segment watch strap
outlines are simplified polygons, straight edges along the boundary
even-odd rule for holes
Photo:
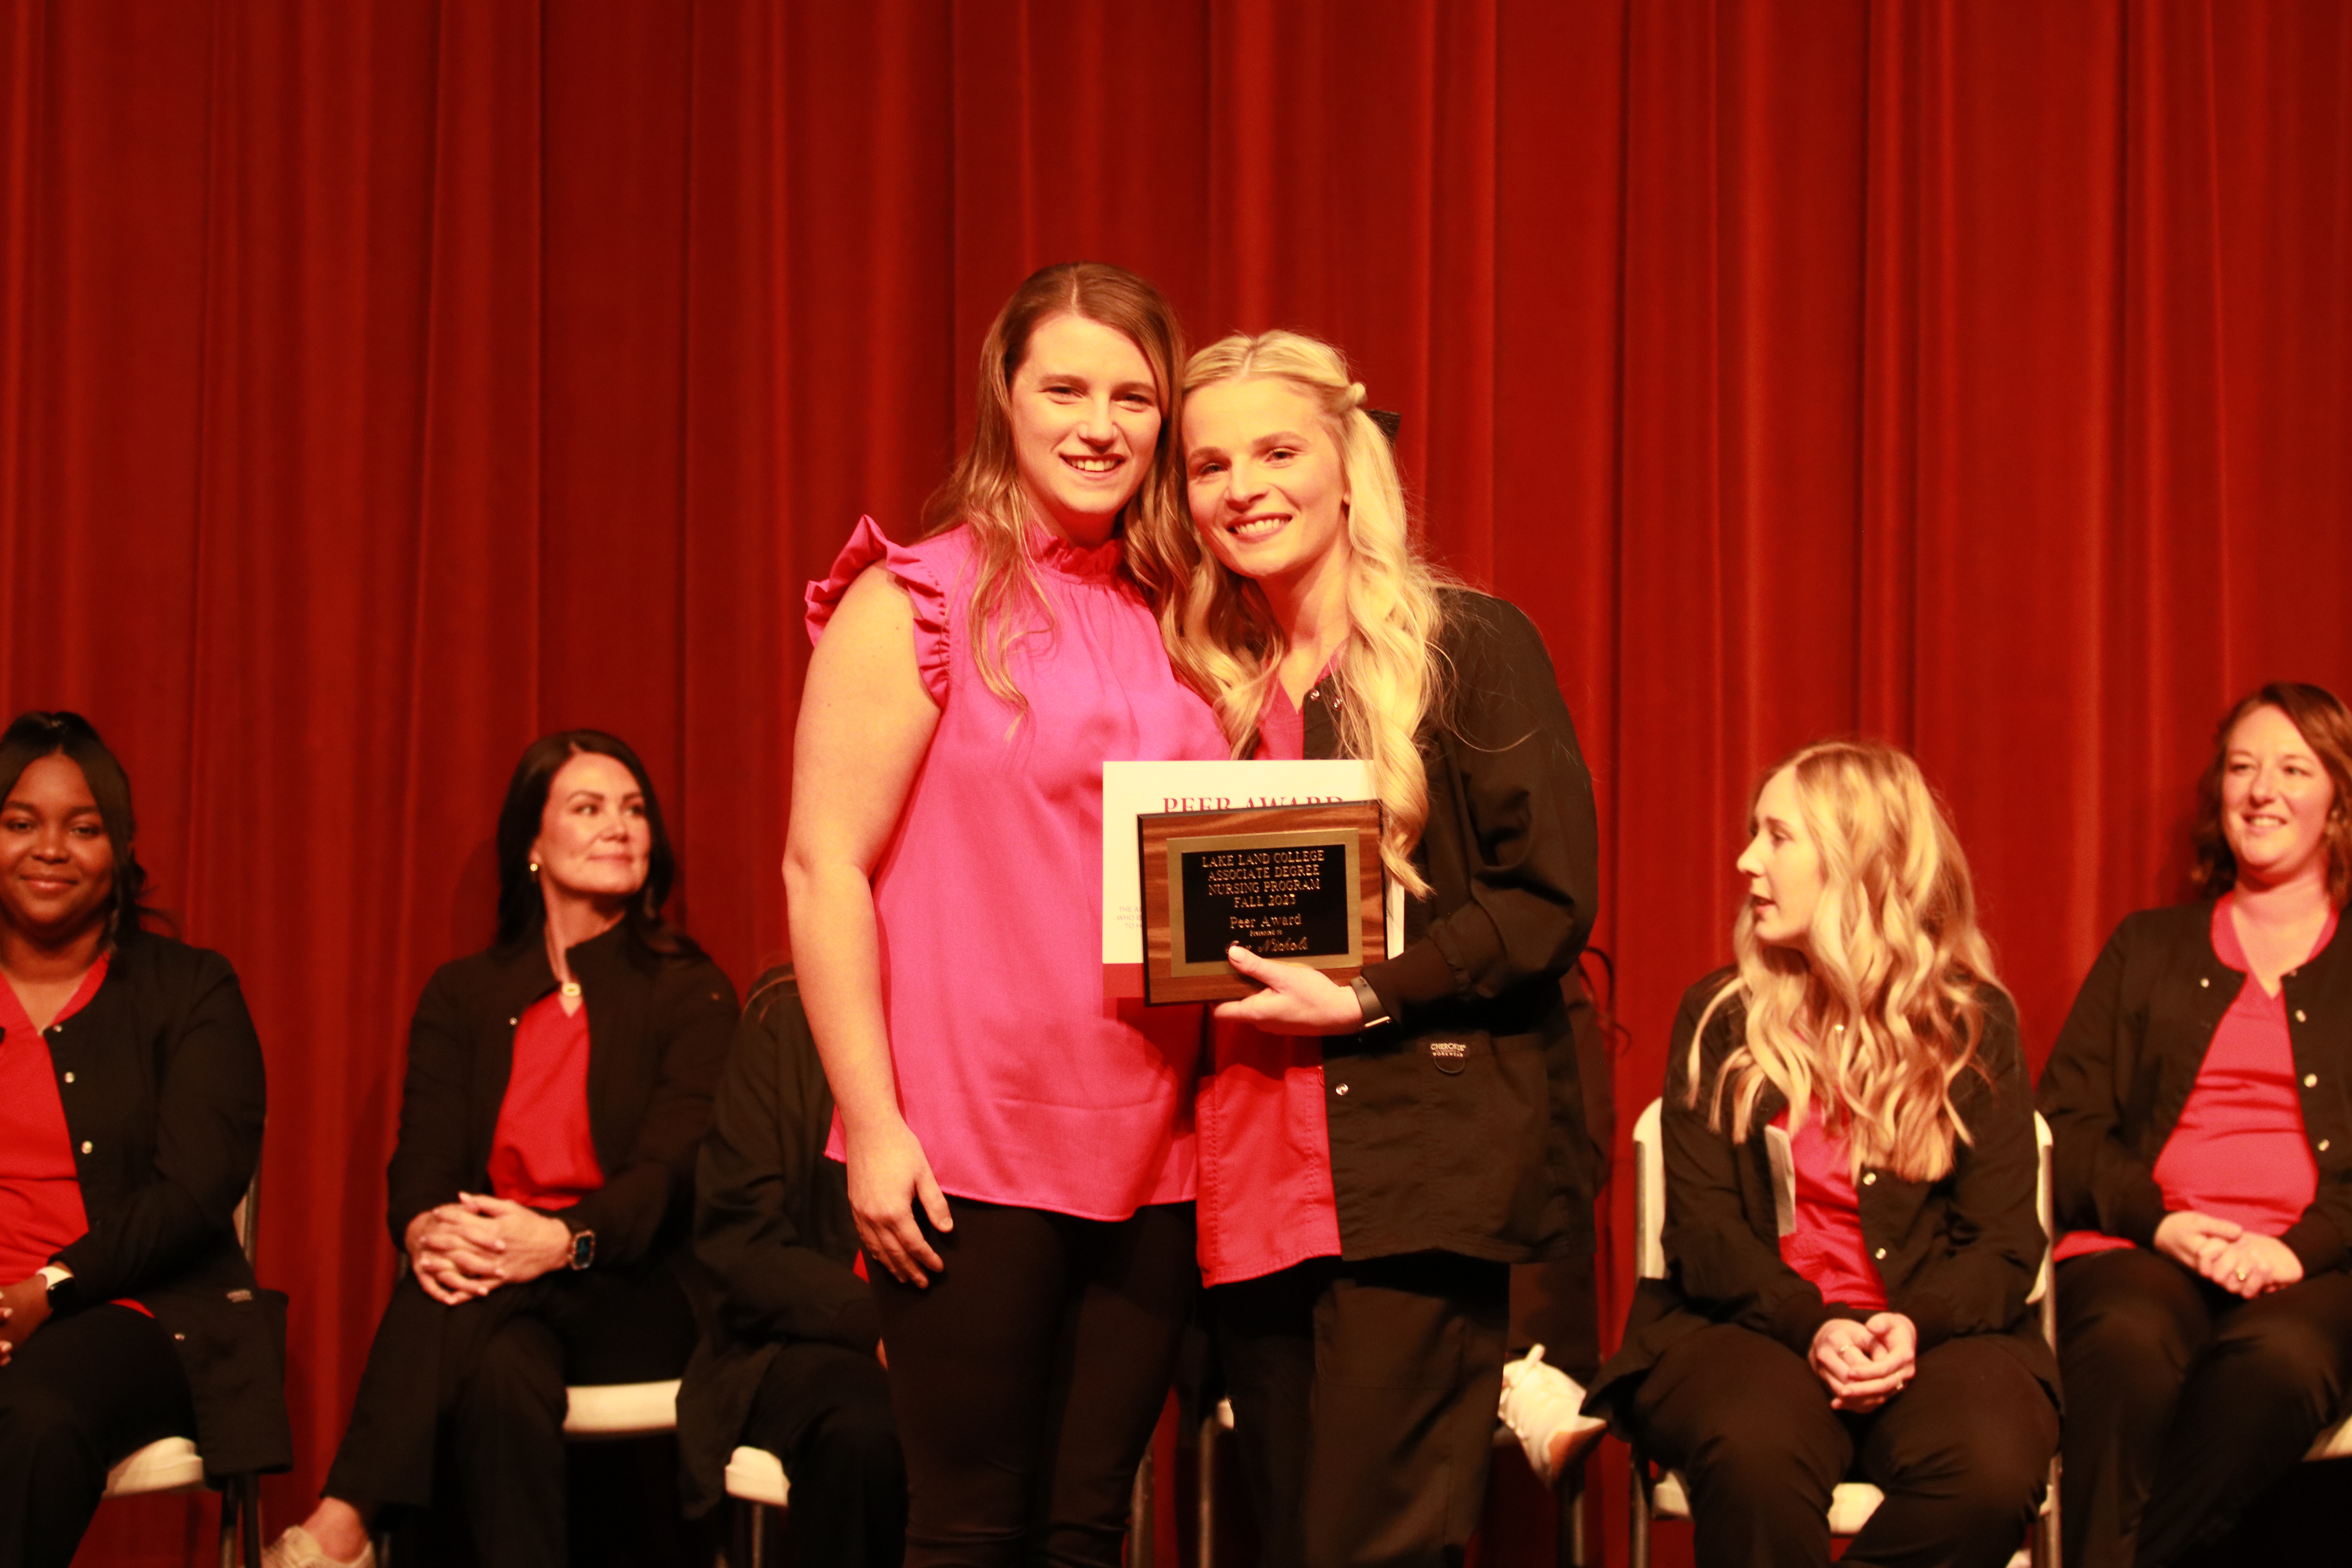
[[[1368,1028],[1389,1021],[1391,1015],[1367,980],[1360,973],[1350,981],[1350,990],[1357,1001],[1361,1014],[1361,1026]]]

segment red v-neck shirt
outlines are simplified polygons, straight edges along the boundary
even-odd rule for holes
[[[13,986],[0,982],[0,1282],[13,1282],[30,1277],[89,1229],[57,1074],[44,1033],[34,1026]],[[110,959],[103,955],[91,966],[50,1027],[68,1021],[96,995],[107,973]]]
[[[593,1146],[588,1100],[589,1033],[586,1005],[567,1016],[558,994],[551,993],[524,1011],[515,1031],[508,1087],[501,1102],[488,1166],[494,1194],[541,1210],[566,1209],[602,1187],[605,1180]]]

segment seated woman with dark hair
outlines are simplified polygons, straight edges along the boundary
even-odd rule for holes
[[[853,1266],[860,1247],[843,1163],[824,1157],[835,1107],[791,967],[767,973],[751,991],[718,1092],[698,1166],[695,1251],[721,1292],[712,1322],[688,1369],[677,1402],[686,1511],[698,1517],[722,1502],[729,1454],[739,1444],[765,1449],[780,1458],[793,1487],[785,1524],[788,1561],[842,1568],[897,1568],[904,1558],[908,1486],[881,1355],[879,1316],[870,1289]]]
[[[2317,686],[2276,683],[2249,695],[2223,720],[2203,782],[2197,835],[2199,902],[2132,913],[2117,928],[2081,988],[2041,1079],[2040,1103],[2053,1130],[2058,1268],[2059,1340],[2067,1394],[2062,1524],[2069,1568],[2172,1563],[2226,1531],[2263,1489],[2297,1465],[2324,1425],[2343,1414],[2352,1371],[2352,1134],[2344,1075],[2352,1071],[2352,947],[2336,931],[2352,882],[2352,713]]]
[[[264,1061],[234,973],[225,958],[143,930],[129,784],[121,765],[87,721],[73,712],[26,712],[0,734],[0,1564],[68,1564],[116,1463],[147,1444],[173,1435],[195,1438],[209,1477],[288,1468],[291,1449],[283,1401],[284,1297],[257,1289],[232,1223],[259,1156],[265,1108]]]
[[[1675,1025],[1662,1111],[1666,1276],[1640,1282],[1620,1352],[1601,1372],[1590,1404],[1690,1480],[1696,1562],[1705,1568],[1830,1563],[1829,1503],[1853,1468],[1885,1494],[1843,1560],[1859,1564],[1992,1568],[2008,1562],[2028,1529],[2058,1436],[2055,1363],[2026,1305],[2045,1246],[2035,1209],[2037,1140],[2014,1008],[1996,980],[1958,843],[1912,758],[1880,743],[1832,741],[1806,747],[1769,776],[1750,808],[1751,840],[1737,863],[1749,888],[1733,931],[1737,963],[1690,988]]]
[[[367,1528],[377,1507],[431,1502],[437,1426],[447,1422],[478,1554],[485,1563],[562,1565],[566,1556],[563,1438],[567,1383],[629,1383],[677,1377],[696,1340],[683,1280],[695,1156],[737,1011],[733,989],[719,968],[659,914],[676,867],[646,769],[624,742],[596,731],[569,731],[535,741],[519,763],[498,822],[499,935],[490,950],[442,966],[427,984],[413,1021],[399,1141],[390,1166],[390,1229],[409,1259],[376,1336],[349,1426],[319,1507],[268,1550],[272,1565],[373,1562]]]

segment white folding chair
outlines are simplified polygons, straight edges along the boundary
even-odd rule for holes
[[[110,1470],[101,1500],[139,1496],[199,1492],[205,1489],[205,1463],[195,1443],[186,1436],[170,1436],[152,1442],[129,1455]],[[257,1475],[230,1477],[221,1494],[218,1547],[220,1568],[237,1568],[241,1547],[245,1568],[259,1568],[262,1539]],[[257,1168],[233,1217],[234,1230],[250,1266],[255,1254],[258,1176]]]
[[[1639,1117],[1633,1138],[1636,1170],[1635,1233],[1637,1271],[1642,1279],[1663,1279],[1666,1271],[1662,1238],[1664,1212],[1664,1184],[1661,1134],[1662,1102],[1654,1100]],[[1679,1470],[1656,1471],[1637,1445],[1631,1458],[1630,1568],[1651,1568],[1650,1526],[1657,1519],[1687,1520],[1690,1516],[1687,1486]],[[2037,1111],[2034,1119],[2038,1149],[2037,1211],[2045,1235],[2044,1253],[2029,1301],[2037,1307],[2045,1340],[2055,1344],[2054,1297],[2053,1291],[2051,1132]],[[2011,1568],[2058,1568],[2058,1460],[2053,1455],[2038,1517],[2028,1542],[2011,1559]],[[1866,1482],[1848,1481],[1835,1486],[1827,1517],[1832,1536],[1848,1537],[1857,1534],[1883,1500],[1881,1489]]]
[[[680,1381],[672,1379],[645,1383],[605,1384],[573,1384],[566,1386],[567,1412],[562,1431],[572,1441],[617,1440],[658,1435],[676,1430],[676,1405]]]
[[[765,1525],[768,1510],[783,1510],[789,1506],[790,1482],[776,1454],[747,1445],[734,1447],[723,1474],[726,1495],[734,1501],[734,1553],[727,1568],[763,1568],[765,1554]]]

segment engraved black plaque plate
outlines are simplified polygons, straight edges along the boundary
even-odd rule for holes
[[[1371,802],[1340,802],[1213,812],[1146,816],[1139,819],[1144,901],[1146,1000],[1155,1004],[1242,996],[1257,989],[1226,963],[1226,948],[1236,942],[1263,956],[1318,968],[1342,981],[1352,977],[1382,944],[1379,806]]]

